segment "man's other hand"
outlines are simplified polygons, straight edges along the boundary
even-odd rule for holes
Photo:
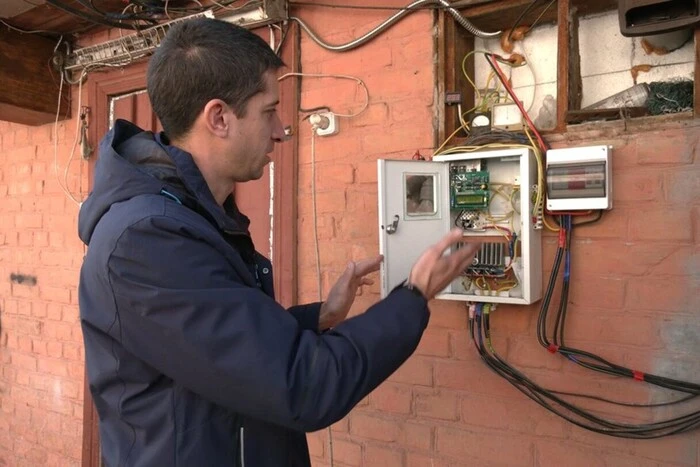
[[[426,299],[430,300],[438,293],[442,291],[447,285],[464,272],[467,266],[471,264],[476,253],[481,246],[480,242],[466,242],[461,229],[453,229],[449,234],[445,236],[437,243],[426,250],[415,263],[407,280],[422,293]],[[448,255],[444,255],[445,251],[461,242],[465,242],[460,248]]]
[[[375,282],[365,276],[379,270],[383,257],[382,255],[376,257],[355,262],[355,261],[350,262],[343,274],[334,285],[329,292],[327,300],[321,306],[319,321],[319,329],[324,330],[335,326],[344,320],[348,313],[352,305],[357,294],[358,289],[363,285],[370,285]]]

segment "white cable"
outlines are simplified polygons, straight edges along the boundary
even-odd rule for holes
[[[68,161],[65,167],[63,185],[70,194],[70,190],[68,184],[68,174],[70,166],[74,158],[75,153],[82,130],[82,120],[80,117],[80,113],[82,110],[82,85],[88,69],[84,68],[79,78],[78,91],[78,121],[76,125],[76,133],[74,141]],[[72,194],[69,196],[80,206],[81,203],[74,198]],[[82,192],[80,194],[82,197]]]
[[[525,62],[531,73],[533,81],[533,88],[531,101],[529,106],[526,111],[529,115],[535,102],[536,92],[537,80],[534,67],[530,60],[530,58],[527,53],[525,47],[524,38],[521,44],[520,44],[523,55],[525,59]]]
[[[367,87],[363,80],[353,76],[337,74],[319,74],[305,73],[291,72],[285,74],[278,78],[279,82],[289,77],[294,76],[316,78],[331,78],[352,80],[361,85],[365,93],[365,101],[362,109],[352,114],[344,114],[334,113],[338,117],[351,118],[359,115],[367,109],[369,105],[369,92]]]
[[[61,73],[61,78],[59,86],[59,92],[57,108],[54,127],[54,172],[57,182],[66,195],[77,205],[80,206],[80,203],[61,182],[58,172],[57,154],[58,152],[58,122],[60,114],[61,106],[61,102],[62,92],[64,81],[64,73]]]
[[[311,179],[312,201],[312,213],[314,237],[315,256],[317,280],[318,300],[320,303],[322,300],[322,281],[321,276],[320,253],[317,224],[316,189],[315,140],[317,126],[312,124],[311,143]],[[329,440],[329,453],[330,467],[334,467],[333,444],[333,440],[331,426],[327,428]]]
[[[322,282],[321,277],[320,254],[317,223],[317,214],[316,179],[315,154],[315,143],[316,127],[312,125],[311,146],[311,174],[312,204],[312,215],[314,236],[315,258],[317,278],[317,286],[318,302],[322,301]]]

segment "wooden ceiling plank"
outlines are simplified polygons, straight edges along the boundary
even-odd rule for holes
[[[58,92],[59,88],[51,73],[49,66],[55,44],[53,40],[35,35],[23,34],[0,28],[0,54],[3,58],[3,65],[0,69],[0,81],[3,85],[0,89],[0,120],[30,125],[38,125],[54,121],[59,97]],[[71,86],[64,85],[61,104],[60,119],[70,118],[69,94]]]

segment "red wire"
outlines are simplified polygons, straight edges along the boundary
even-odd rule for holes
[[[546,154],[547,146],[540,134],[513,90],[504,74],[500,68],[496,60],[497,56],[494,54],[485,54],[487,60],[494,68],[499,77],[500,80],[511,97],[520,110],[528,125],[533,132],[539,144],[542,151]],[[488,58],[493,56],[494,60]]]

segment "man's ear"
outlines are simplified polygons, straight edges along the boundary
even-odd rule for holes
[[[206,103],[201,115],[203,123],[210,133],[218,137],[226,137],[231,129],[231,123],[232,112],[230,112],[229,106],[223,101],[219,99],[213,99]]]

